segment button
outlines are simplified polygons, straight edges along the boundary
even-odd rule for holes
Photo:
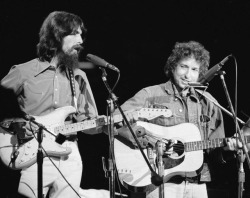
[[[56,91],[59,89],[55,88],[55,92]]]
[[[184,110],[180,109],[179,108],[179,112],[182,112]]]
[[[57,101],[55,101],[55,104],[57,104]]]

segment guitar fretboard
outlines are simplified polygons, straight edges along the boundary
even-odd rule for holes
[[[100,126],[103,126],[107,124],[107,117],[103,117],[99,118],[91,120],[84,120],[86,121],[76,123],[58,126],[54,128],[54,133],[58,134],[60,133],[66,135],[68,135],[76,133],[78,131],[82,131]],[[157,109],[147,108],[143,108],[140,110],[135,112],[136,115],[137,113],[138,118],[141,118],[152,119],[158,116],[170,117],[172,114],[172,112],[170,110],[166,109]],[[123,118],[121,114],[118,114],[113,117],[114,121],[114,123],[117,123],[123,121]]]
[[[83,122],[80,122],[72,124],[63,125],[55,127],[54,130],[55,133],[58,134],[60,133],[65,135],[69,135],[78,131],[82,131],[88,129],[94,128],[98,126],[102,126],[105,125],[106,121],[106,119],[104,118],[99,118],[101,119],[87,120]]]
[[[224,138],[218,138],[216,139],[200,141],[197,141],[184,143],[186,153],[187,152],[193,151],[206,149],[210,148],[214,148],[221,147],[225,146]]]

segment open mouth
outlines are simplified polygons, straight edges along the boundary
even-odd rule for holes
[[[78,53],[84,48],[82,46],[78,45],[77,45],[73,47],[73,50],[77,51]]]

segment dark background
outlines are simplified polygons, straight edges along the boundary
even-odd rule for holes
[[[1,13],[0,39],[1,43],[0,48],[1,78],[6,74],[12,65],[25,62],[36,57],[36,45],[38,41],[38,32],[43,21],[51,11],[62,10],[77,14],[83,19],[88,30],[87,39],[84,52],[80,58],[84,61],[84,54],[90,53],[99,56],[120,69],[121,75],[119,82],[114,92],[120,104],[132,96],[143,87],[165,82],[163,67],[175,43],[184,41],[195,40],[200,42],[211,52],[211,67],[230,54],[234,54],[235,59],[231,58],[222,69],[226,72],[225,80],[230,96],[233,105],[237,104],[237,116],[246,123],[250,114],[248,87],[249,60],[250,30],[249,26],[250,12],[250,2],[242,0],[167,0],[163,1],[109,0],[62,0],[58,1],[48,0],[2,0],[0,4]],[[84,165],[84,169],[81,186],[85,189],[91,188],[102,189],[109,189],[108,178],[105,178],[101,160],[102,156],[108,159],[109,144],[107,136],[103,134],[91,136],[79,133],[79,142]],[[237,189],[238,185],[236,160],[232,160],[222,167],[218,167],[218,180],[210,184],[209,192],[211,197],[221,196],[230,197],[237,197]],[[105,114],[107,105],[108,93],[101,78],[101,71],[97,68],[83,70],[87,73],[98,106],[99,114]],[[19,171],[8,170],[1,164],[0,181],[4,184],[0,186],[3,196],[14,196],[17,188],[19,177]],[[219,75],[211,81],[208,90],[224,108],[228,109],[228,102]],[[235,133],[234,121],[230,116],[224,114],[226,133],[227,138]],[[117,73],[111,70],[107,70],[107,78],[111,88],[117,79]],[[246,180],[245,184],[246,192],[248,188],[250,178],[248,174],[248,167],[245,161]],[[123,192],[130,194],[126,190],[122,188]],[[236,86],[238,93],[235,97]]]

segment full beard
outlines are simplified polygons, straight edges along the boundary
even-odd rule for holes
[[[58,65],[62,65],[66,68],[69,68],[74,69],[79,67],[79,54],[82,48],[80,45],[80,47],[78,46],[74,46],[73,48],[66,52],[62,51],[61,50],[58,54]],[[74,53],[74,48],[77,52]]]

